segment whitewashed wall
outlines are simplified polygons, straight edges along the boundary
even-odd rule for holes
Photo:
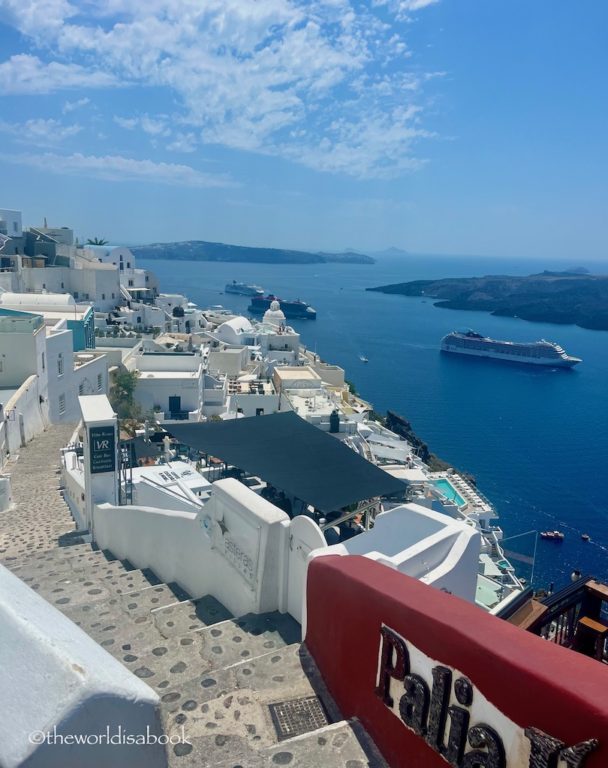
[[[109,654],[72,622],[6,569],[0,565],[0,707],[5,716],[0,719],[0,764],[5,768],[80,768],[85,765],[91,768],[164,768],[167,764],[164,745],[138,747],[113,743],[96,745],[49,743],[39,737],[45,733],[84,738],[109,732],[113,735],[120,732],[145,736],[147,730],[157,737],[162,734],[159,701],[156,693]]]
[[[150,568],[165,582],[177,582],[196,598],[210,594],[224,604],[235,616],[277,610],[283,595],[289,519],[286,514],[234,479],[226,479],[214,483],[212,497],[199,514],[136,506],[96,505],[94,511],[94,529],[97,544],[122,559],[126,558],[138,568]]]
[[[78,461],[78,458],[75,452],[65,453],[62,459],[62,481],[64,489],[64,499],[70,509],[78,530],[87,530],[84,473]],[[72,438],[72,442],[74,442],[78,433],[77,429]]]
[[[39,376],[33,375],[28,377],[17,391],[4,406],[6,444],[9,452],[14,453],[18,451],[23,441],[28,442],[43,431],[49,425],[48,401],[40,402]]]
[[[405,504],[383,513],[377,517],[373,529],[341,543],[326,548],[313,554],[352,554],[363,555],[406,574],[471,602],[475,601],[478,565],[481,540],[479,532],[471,526],[427,509],[417,504]]]

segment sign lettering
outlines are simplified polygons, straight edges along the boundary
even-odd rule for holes
[[[598,748],[598,739],[591,739],[569,747],[564,743],[533,727],[523,730],[501,713],[476,690],[470,680],[449,667],[437,664],[390,628],[382,625],[379,655],[376,694],[404,725],[422,739],[453,768],[562,768],[583,768],[588,755]],[[511,754],[516,756],[509,760]]]
[[[100,427],[91,427],[89,431],[90,447],[90,468],[92,474],[108,472],[113,472],[116,467],[115,432],[114,426],[102,426]]]

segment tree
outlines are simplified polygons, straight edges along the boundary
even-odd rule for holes
[[[141,418],[142,414],[142,410],[138,403],[135,403],[134,394],[139,374],[138,370],[130,371],[125,370],[115,373],[109,396],[110,403],[120,419],[132,419],[137,420]]]
[[[90,238],[86,241],[88,245],[101,246],[108,244],[108,241],[102,238],[94,237],[96,238]]]

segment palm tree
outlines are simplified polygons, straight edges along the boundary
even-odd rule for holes
[[[101,246],[108,244],[109,241],[106,240],[102,238],[94,237],[96,238],[90,238],[86,241],[88,245]]]

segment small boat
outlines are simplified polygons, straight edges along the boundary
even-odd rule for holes
[[[544,539],[556,541],[563,541],[565,535],[559,531],[555,530],[553,531],[544,531],[540,533],[540,538]]]
[[[590,535],[585,533],[581,535],[581,539],[584,541],[590,541]]]
[[[362,355],[359,356],[360,361],[364,363],[368,363],[369,362],[368,358]]]

